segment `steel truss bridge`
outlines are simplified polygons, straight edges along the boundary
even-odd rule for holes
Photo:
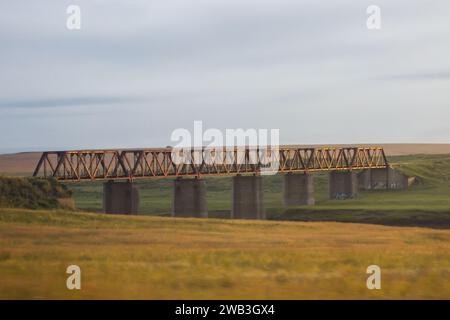
[[[61,181],[73,182],[90,181],[127,180],[131,181],[139,179],[181,177],[190,177],[249,174],[259,175],[263,172],[274,173],[301,173],[329,171],[358,170],[384,168],[389,166],[384,150],[380,147],[325,147],[307,148],[291,146],[284,146],[277,148],[260,149],[250,147],[224,148],[208,148],[177,151],[176,155],[184,156],[182,163],[174,160],[174,149],[170,148],[123,150],[85,150],[44,152],[41,157],[34,172],[34,177],[54,178]],[[267,165],[270,157],[272,166]]]

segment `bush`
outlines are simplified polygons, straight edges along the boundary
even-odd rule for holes
[[[34,209],[44,209],[61,208],[62,206],[58,199],[71,197],[71,191],[54,179],[26,178],[0,177],[0,207],[10,207]]]

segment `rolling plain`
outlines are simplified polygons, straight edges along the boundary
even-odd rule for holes
[[[316,206],[283,208],[282,203],[282,181],[279,176],[265,177],[265,203],[269,221],[238,221],[228,219],[231,202],[231,183],[229,178],[212,178],[207,180],[210,219],[183,219],[170,217],[171,181],[157,180],[139,182],[141,193],[141,216],[101,215],[102,184],[72,184],[67,186],[73,193],[77,210],[54,209],[50,210],[5,207],[0,209],[0,299],[77,299],[81,298],[154,299],[427,299],[450,299],[450,155],[390,155],[390,160],[396,168],[417,179],[416,184],[406,191],[364,191],[355,199],[344,201],[327,200],[327,176],[319,173],[316,178]],[[368,290],[366,286],[366,268],[374,263],[382,269],[382,290]],[[66,267],[72,264],[79,265],[82,271],[82,290],[66,289]],[[23,175],[23,170],[8,175]]]

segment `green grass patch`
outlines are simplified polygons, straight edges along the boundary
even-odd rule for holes
[[[394,167],[408,175],[417,177],[418,183],[406,191],[379,191],[361,192],[356,199],[342,201],[328,200],[328,175],[324,173],[315,174],[315,191],[316,205],[307,207],[302,206],[288,208],[284,207],[282,202],[283,192],[283,177],[279,175],[264,177],[264,201],[268,218],[286,220],[359,222],[394,225],[417,226],[425,226],[439,228],[449,228],[450,210],[450,155],[418,155],[392,157],[388,159]],[[170,215],[172,199],[173,181],[169,179],[165,180],[150,180],[136,181],[140,191],[140,215]],[[209,217],[228,218],[231,210],[232,186],[231,177],[206,177]],[[103,183],[77,183],[66,185],[73,193],[77,208],[85,211],[102,212]]]

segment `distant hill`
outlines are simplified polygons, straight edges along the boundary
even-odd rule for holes
[[[0,155],[0,174],[28,174],[32,173],[39,160],[41,153],[37,152],[23,152],[25,153],[6,154]]]
[[[41,154],[38,152],[25,152],[21,153],[0,155],[0,174],[11,175],[29,175],[33,172]],[[450,144],[379,144],[378,146],[383,146],[388,156],[409,155],[424,154],[428,155],[433,154],[450,154]],[[359,146],[375,146],[375,144],[356,144]],[[329,146],[333,146],[340,147],[349,145],[326,145]],[[299,145],[299,147],[309,147],[313,145]],[[324,146],[322,145],[314,145],[316,146]]]

